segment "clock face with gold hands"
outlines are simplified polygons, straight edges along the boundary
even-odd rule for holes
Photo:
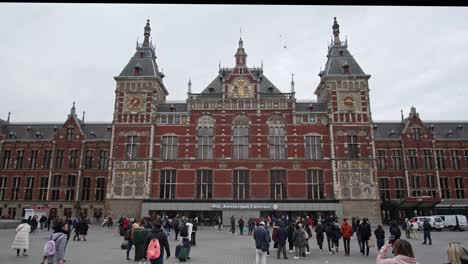
[[[125,103],[126,108],[126,112],[140,112],[144,110],[144,105],[143,98],[140,96],[135,95],[131,95],[126,98]]]
[[[228,96],[231,98],[253,98],[254,96],[254,86],[250,84],[247,80],[243,79],[236,79],[228,88]]]

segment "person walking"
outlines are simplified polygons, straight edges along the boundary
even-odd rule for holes
[[[173,222],[173,227],[175,235],[175,241],[177,241],[179,235],[180,229],[180,220],[178,216],[177,215]]]
[[[89,226],[85,218],[82,218],[79,224],[80,224],[80,232],[81,240],[86,241],[88,240],[86,238],[89,227]]]
[[[394,241],[398,239],[400,239],[401,235],[401,233],[400,229],[397,224],[396,221],[392,221],[390,225],[390,230],[389,228],[390,235],[393,235],[394,237]]]
[[[79,241],[80,241],[80,237],[81,229],[82,226],[80,222],[76,221],[78,220],[76,219],[75,218],[71,227],[71,229],[73,229],[75,234],[73,238],[73,242],[74,241],[77,239]]]
[[[252,235],[254,227],[255,223],[254,225],[254,220],[253,218],[249,218],[248,223],[248,235]]]
[[[241,235],[243,235],[244,223],[244,222],[242,215],[238,221],[239,228],[240,234]]]
[[[425,219],[423,224],[424,238],[424,242],[421,244],[426,244],[428,238],[429,242],[429,245],[432,245],[431,232],[431,226],[427,219]]]
[[[278,229],[276,233],[276,238],[275,242],[276,242],[278,248],[277,251],[277,258],[280,259],[281,251],[283,254],[284,259],[288,259],[286,252],[286,241],[288,237],[288,231],[287,231],[284,223],[282,222],[281,222]]]
[[[360,233],[361,237],[362,248],[361,251],[362,255],[370,256],[369,255],[369,247],[368,242],[371,236],[371,228],[367,218],[364,218],[362,223],[360,224],[358,229]]]
[[[181,221],[181,226],[179,227],[180,231],[180,243],[182,244],[184,238],[188,239],[190,242],[192,232],[193,230],[193,225],[191,222],[191,220],[186,220],[185,216],[184,215]]]
[[[377,229],[374,232],[375,238],[376,236],[376,241],[379,252],[380,250],[385,243],[385,232],[382,226],[383,225],[378,225]]]
[[[343,241],[345,253],[345,256],[350,256],[350,239],[353,233],[353,231],[352,227],[348,222],[346,218],[344,218],[343,222],[340,229],[341,236],[343,237]]]
[[[160,247],[160,255],[158,258],[154,259],[149,259],[150,263],[153,264],[163,264],[164,262],[164,252],[166,252],[166,258],[169,258],[171,254],[170,253],[170,249],[167,235],[162,231],[160,223],[155,221],[153,225],[154,227],[151,234],[147,237],[146,243],[145,252],[148,252],[148,247],[153,239],[157,239],[159,243]]]
[[[268,231],[265,228],[265,224],[262,220],[259,224],[259,227],[254,230],[253,235],[253,239],[255,240],[256,252],[256,264],[266,264],[266,256],[269,245]]]
[[[43,256],[43,260],[40,264],[62,264],[65,262],[64,255],[65,257],[65,252],[67,241],[69,227],[68,223],[62,220],[57,220],[53,228],[54,232],[48,237],[49,241],[53,240],[55,243],[55,254]]]
[[[133,223],[128,232],[130,232],[127,248],[126,253],[126,260],[129,261],[130,261],[130,259],[129,254],[131,250],[134,243],[133,242],[135,229],[136,230],[144,229],[144,227],[142,225],[143,224],[143,220],[139,220],[134,223]],[[140,224],[138,223],[141,223],[141,226]]]
[[[191,235],[191,244],[192,246],[196,246],[196,233],[198,229],[199,225],[197,220],[194,219],[192,224],[193,224]]]
[[[393,244],[394,254],[394,258],[385,258],[385,256],[392,247],[389,241],[382,247],[377,256],[376,260],[376,264],[417,264],[411,245],[408,241],[401,239],[397,239]]]
[[[26,219],[23,219],[20,225],[17,226],[16,230],[16,234],[11,247],[17,251],[17,258],[18,256],[19,258],[21,249],[23,249],[23,256],[27,256],[26,252],[29,248],[29,235],[31,231],[31,226],[28,224]]]
[[[299,223],[296,225],[296,229],[293,235],[293,241],[295,249],[295,256],[292,258],[296,259],[303,258],[304,250],[305,238],[305,234],[303,230],[302,229],[302,225],[303,224]]]
[[[333,251],[334,239],[334,225],[333,221],[329,218],[328,218],[325,224],[325,232],[327,239],[327,243],[330,255],[335,254],[334,249]]]
[[[404,222],[402,226],[402,227],[405,232],[406,238],[409,239],[410,239],[411,224],[409,223],[408,218],[405,218]]]
[[[44,215],[42,215],[39,221],[40,225],[40,230],[43,230],[45,224],[47,220],[47,217]]]
[[[315,228],[316,237],[317,245],[318,245],[321,252],[323,251],[323,247],[324,233],[324,227],[321,221],[318,221]]]
[[[357,239],[361,254],[363,251],[363,245],[362,241],[361,234],[359,227],[362,222],[361,222],[360,218],[357,218],[356,221],[356,232],[355,230],[356,235],[356,239]]]
[[[309,220],[306,222],[308,223],[305,227],[304,225],[304,230],[306,234],[305,249],[305,254],[310,254],[310,249],[308,241],[312,238],[312,221],[310,217]]]
[[[335,252],[338,253],[339,251],[339,242],[341,238],[340,226],[338,222],[338,218],[336,217],[335,217],[333,222],[333,233],[332,240],[333,244],[335,247]]]
[[[232,234],[235,234],[235,217],[233,216],[231,216],[231,227],[230,232],[232,232]]]

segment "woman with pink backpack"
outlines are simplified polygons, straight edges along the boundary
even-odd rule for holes
[[[164,251],[166,251],[167,258],[171,257],[170,256],[170,249],[168,241],[167,236],[163,231],[159,222],[156,222],[153,224],[154,228],[151,234],[147,237],[146,244],[146,259],[152,264],[163,264],[164,258]]]

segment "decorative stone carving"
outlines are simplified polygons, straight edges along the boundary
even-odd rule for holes
[[[143,162],[138,162],[136,166],[137,169],[145,169],[145,163]]]
[[[361,194],[361,192],[360,188],[354,188],[353,187],[352,192],[354,198],[359,198]]]
[[[248,126],[250,122],[249,123],[249,118],[247,116],[243,115],[237,115],[233,120],[233,125],[242,126]]]
[[[350,180],[349,173],[347,172],[341,172],[341,184],[344,185],[348,185],[350,184]]]
[[[371,198],[372,194],[372,192],[371,188],[366,188],[368,187],[364,188],[364,192],[363,194],[365,198]]]
[[[337,130],[336,132],[336,136],[345,136],[345,132],[342,130]]]
[[[114,190],[114,194],[118,196],[121,196],[122,194],[122,188],[121,186],[117,186],[113,188]]]
[[[124,189],[124,193],[123,195],[128,197],[132,196],[132,191],[133,191],[131,186],[125,186]]]
[[[369,172],[370,171],[363,171],[361,174],[361,179],[363,183],[367,184],[371,184],[371,178]]]
[[[340,162],[340,166],[338,166],[342,169],[348,169],[349,167],[347,163],[348,162]]]
[[[359,172],[351,172],[351,179],[352,185],[359,185],[360,183],[360,177]]]
[[[215,123],[215,122],[214,118],[208,115],[202,115],[198,120],[198,127],[213,127]]]
[[[115,164],[115,168],[118,169],[123,169],[124,168],[124,164],[121,162],[116,162]]]
[[[343,188],[342,190],[342,194],[343,198],[349,198],[350,196],[350,192],[349,188]]]
[[[352,163],[351,161],[351,168],[354,169],[359,169],[360,168],[359,163],[361,163],[357,161],[353,161]]]
[[[268,118],[267,123],[269,125],[284,125],[285,123],[285,121],[282,115],[278,114],[274,113],[276,114],[273,114]]]
[[[368,136],[368,132],[366,130],[362,129],[361,129],[358,134],[358,136]]]

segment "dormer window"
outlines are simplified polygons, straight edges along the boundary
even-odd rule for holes
[[[376,130],[378,129],[378,125],[376,124],[375,123],[373,127],[375,131]]]
[[[463,127],[462,125],[458,125],[457,128],[459,131],[462,131]]]
[[[28,133],[29,131],[30,133],[32,129],[29,125],[27,128]]]
[[[214,92],[214,88],[213,87],[209,87],[208,91],[210,92],[208,93],[213,93]]]
[[[16,137],[15,131],[14,133],[12,130],[9,134],[10,139],[15,139]]]
[[[143,58],[144,56],[144,52],[140,52],[140,58]]]
[[[343,50],[339,50],[338,52],[339,56],[343,56],[344,52]]]
[[[42,136],[40,132],[41,131],[37,131],[35,135],[37,139],[43,138],[42,137]]]
[[[67,128],[67,136],[66,134],[67,141],[72,141],[73,137],[73,128]]]
[[[429,127],[429,130],[432,131],[434,130],[434,126],[432,123]]]
[[[347,63],[342,66],[343,70],[344,75],[345,74],[349,74],[349,66]]]
[[[107,127],[107,131],[109,132],[113,129],[112,128],[109,124]]]
[[[140,66],[138,65],[136,65],[134,69],[134,75],[140,75],[141,74],[141,70],[142,70]]]
[[[268,88],[268,92],[272,93],[273,91],[273,87],[271,86],[269,87]]]
[[[96,138],[96,135],[94,131],[91,131],[90,134],[91,137]]]
[[[449,137],[453,136],[453,130],[451,129],[448,130],[448,135]]]
[[[308,109],[309,111],[313,111],[314,109],[313,105],[311,104],[309,104]]]
[[[391,136],[396,134],[396,131],[393,129],[392,129],[389,134]]]
[[[173,104],[171,104],[170,107],[170,112],[175,112],[175,108]]]
[[[58,128],[57,126],[54,126],[53,130],[55,131],[53,132],[57,132]]]
[[[413,132],[414,139],[416,140],[420,140],[421,138],[421,129],[419,128],[412,128]]]

